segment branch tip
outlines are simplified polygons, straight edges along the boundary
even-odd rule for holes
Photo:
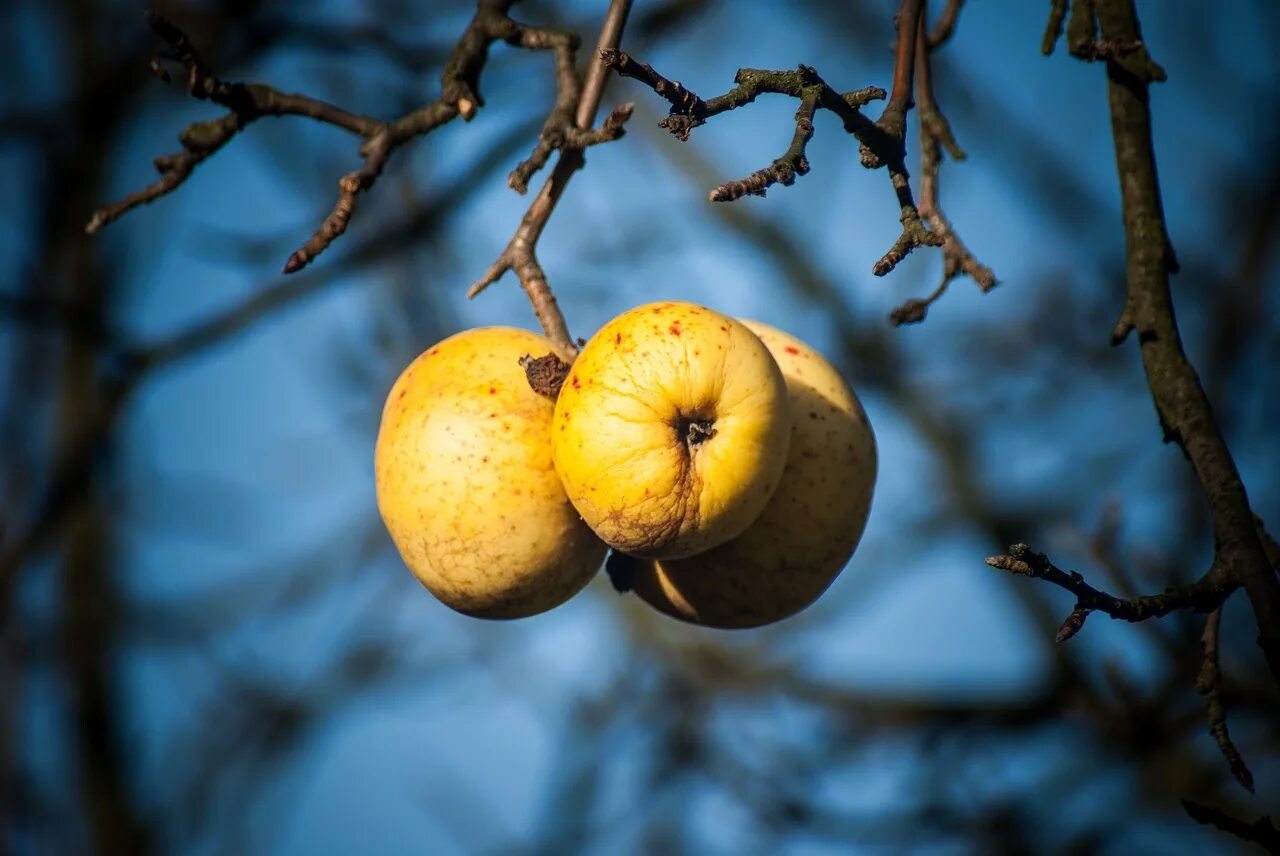
[[[1062,643],[1072,638],[1082,629],[1091,610],[1077,607],[1068,615],[1055,635],[1056,643]]]

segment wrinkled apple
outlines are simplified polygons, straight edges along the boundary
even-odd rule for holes
[[[460,612],[484,618],[518,618],[546,611],[568,600],[587,583],[600,566],[606,548],[585,525],[569,501],[553,466],[550,445],[553,402],[531,390],[518,361],[526,354],[542,355],[555,350],[551,342],[538,334],[514,328],[492,327],[463,331],[428,349],[410,364],[395,383],[385,405],[374,457],[379,512],[407,566],[440,601]]]
[[[764,511],[786,464],[790,429],[785,382],[776,362],[760,339],[740,322],[712,310],[680,301],[640,305],[610,321],[585,345],[564,382],[556,402],[552,440],[555,465],[571,502],[594,532],[611,547],[631,555],[655,558],[678,558],[703,552],[741,534]]]
[[[631,586],[642,599],[666,614],[697,624],[723,628],[741,628],[765,625],[793,615],[816,601],[846,565],[861,537],[871,503],[877,469],[877,455],[873,433],[857,397],[836,370],[816,351],[792,336],[759,322],[743,321],[765,343],[783,371],[789,394],[790,447],[781,481],[766,508],[742,535],[709,551],[678,560],[633,562]]]

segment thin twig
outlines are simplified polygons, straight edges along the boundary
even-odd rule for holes
[[[561,140],[560,155],[551,174],[530,205],[512,238],[497,259],[467,291],[468,298],[473,298],[509,271],[514,271],[531,303],[534,313],[547,336],[570,357],[576,355],[577,349],[536,254],[538,240],[573,173],[583,165],[584,159],[580,142],[585,137],[569,135]],[[632,113],[632,104],[624,104],[614,109],[599,131],[591,131],[602,96],[607,77],[601,55],[618,47],[632,0],[611,0],[599,37],[596,50],[575,110],[575,124],[578,132],[586,136],[599,135],[600,141],[621,137],[623,125]]]
[[[937,105],[932,83],[931,49],[925,35],[926,19],[922,13],[919,23],[915,57],[915,89],[920,128],[921,161],[919,213],[928,223],[933,234],[942,238],[943,274],[941,282],[929,296],[923,299],[912,298],[891,312],[890,320],[895,326],[923,321],[931,304],[941,297],[953,279],[962,274],[971,277],[985,293],[999,284],[992,270],[977,260],[965,245],[939,206],[938,174],[945,150],[953,160],[963,160],[967,156],[955,140],[948,121]]]
[[[618,74],[642,82],[671,104],[671,112],[659,125],[681,140],[687,140],[690,132],[711,117],[750,104],[761,94],[781,94],[801,99],[815,91],[818,95],[817,108],[830,110],[840,117],[847,131],[873,148],[882,149],[887,141],[873,122],[860,112],[860,108],[872,101],[885,99],[886,92],[878,87],[868,87],[840,94],[825,83],[812,67],[801,66],[795,70],[781,71],[741,68],[734,77],[735,87],[724,94],[705,100],[678,82],[664,77],[647,64],[640,63],[624,52],[610,49],[601,53],[603,63]]]
[[[942,246],[942,238],[925,227],[912,195],[905,163],[905,143],[906,115],[912,105],[916,47],[924,0],[900,0],[900,6],[894,20],[897,31],[892,87],[887,104],[876,125],[889,140],[888,156],[864,145],[862,149],[862,163],[869,168],[886,165],[899,203],[902,232],[890,249],[873,266],[872,271],[877,276],[887,275],[914,249],[921,246]]]
[[[1072,56],[1087,62],[1094,62],[1111,60],[1122,61],[1129,71],[1152,82],[1166,80],[1166,74],[1163,68],[1155,62],[1147,51],[1144,43],[1139,35],[1116,37],[1105,35],[1099,38],[1099,9],[1103,4],[1095,0],[1075,0],[1071,5],[1066,27],[1068,49]],[[1048,40],[1051,33],[1046,29],[1046,41],[1041,48],[1047,54],[1053,49]],[[1051,26],[1059,12],[1056,0],[1050,18]],[[1044,50],[1046,44],[1050,49]]]
[[[928,33],[927,46],[930,51],[938,48],[950,39],[954,32],[960,10],[965,0],[948,0],[947,4],[934,26]]]
[[[1045,580],[1074,594],[1077,600],[1073,611],[1059,632],[1060,641],[1064,641],[1081,628],[1088,613],[1098,611],[1117,619],[1133,622],[1156,618],[1184,608],[1208,613],[1217,608],[1234,589],[1222,566],[1215,564],[1198,581],[1179,587],[1171,588],[1160,594],[1125,598],[1117,597],[1088,584],[1078,572],[1059,569],[1044,554],[1036,552],[1024,544],[1013,544],[1007,554],[989,557],[984,560],[989,566],[1015,574]]]
[[[1205,697],[1210,732],[1223,755],[1234,778],[1251,794],[1254,790],[1253,776],[1230,737],[1227,727],[1225,709],[1221,696],[1221,672],[1219,662],[1219,636],[1221,617],[1221,607],[1217,607],[1208,615],[1202,637],[1204,657],[1196,685],[1196,691]]]
[[[385,122],[347,111],[319,99],[281,92],[263,84],[228,83],[213,75],[185,32],[159,15],[150,15],[148,21],[166,45],[152,62],[152,71],[166,80],[170,77],[162,62],[176,62],[184,68],[186,88],[192,96],[226,106],[230,112],[218,118],[195,123],[180,135],[183,151],[157,158],[155,164],[162,177],[152,184],[96,211],[86,228],[92,234],[134,208],[152,202],[181,186],[199,164],[218,151],[248,124],[263,116],[299,115],[339,127],[361,137],[362,166],[339,179],[336,204],[308,240],[287,258],[283,270],[291,274],[304,268],[346,231],[360,195],[374,185],[397,148],[461,116],[469,122],[483,104],[478,82],[492,43],[499,41],[530,50],[550,50],[556,57],[557,100],[532,154],[511,173],[510,184],[522,191],[530,176],[545,164],[552,151],[565,147],[580,148],[620,137],[625,114],[617,113],[598,130],[577,129],[573,123],[573,111],[580,101],[578,78],[573,63],[578,36],[556,28],[524,25],[513,20],[506,14],[515,0],[479,0],[475,13],[442,71],[439,97],[394,120]]]
[[[1068,0],[1051,0],[1051,7],[1049,16],[1041,43],[1041,52],[1047,56],[1052,53],[1062,33],[1063,24],[1067,14]]]
[[[796,126],[792,141],[786,152],[768,167],[757,171],[741,180],[727,182],[711,190],[708,195],[710,201],[732,201],[746,195],[764,196],[768,187],[776,183],[788,186],[794,183],[796,177],[807,174],[810,168],[806,153],[806,147],[814,132],[813,118],[821,93],[812,88],[801,97],[795,116]],[[816,76],[816,72],[810,67],[800,66],[800,73]]]
[[[218,151],[248,124],[264,116],[298,115],[328,124],[361,136],[372,135],[380,124],[374,119],[347,111],[321,100],[283,92],[262,84],[228,83],[211,74],[201,56],[183,31],[159,14],[148,13],[148,25],[165,43],[165,47],[152,62],[152,71],[163,80],[169,80],[169,74],[159,60],[178,62],[185,67],[187,92],[193,97],[226,107],[231,111],[218,118],[194,123],[179,135],[183,151],[155,158],[154,164],[161,177],[152,184],[96,211],[85,228],[87,233],[94,234],[132,209],[152,202],[178,188],[204,160]]]
[[[1280,854],[1280,830],[1273,825],[1270,816],[1263,816],[1251,823],[1227,814],[1219,809],[1184,799],[1182,805],[1189,816],[1198,823],[1204,825],[1211,825],[1243,840],[1257,844],[1273,854]]]
[[[563,51],[576,37],[556,28],[527,26],[516,22],[506,15],[515,0],[479,0],[476,13],[455,46],[452,56],[442,72],[440,98],[380,127],[359,150],[365,165],[339,180],[339,197],[333,209],[310,239],[291,255],[284,267],[284,273],[292,273],[302,269],[346,230],[359,194],[370,188],[381,174],[392,153],[409,140],[425,135],[459,116],[469,122],[484,103],[479,93],[479,78],[492,43],[499,40],[525,49]],[[563,59],[558,57],[557,88],[564,90]]]
[[[894,91],[878,122],[871,122],[859,109],[870,101],[885,98],[884,91],[873,86],[840,95],[825,82],[812,67],[801,65],[794,72],[741,68],[735,76],[735,88],[719,96],[704,100],[692,91],[624,53],[612,50],[602,56],[607,65],[620,75],[641,81],[671,104],[671,113],[659,124],[681,140],[687,140],[690,132],[715,115],[752,103],[761,93],[785,94],[800,100],[792,144],[784,155],[769,166],[741,180],[719,185],[708,194],[711,201],[731,201],[746,195],[763,195],[768,186],[776,183],[789,184],[809,170],[804,148],[812,134],[812,112],[827,108],[841,117],[846,131],[859,139],[863,165],[873,169],[886,164],[900,209],[901,235],[871,269],[877,277],[889,273],[915,246],[942,246],[942,238],[925,228],[914,201],[905,164],[905,116],[911,102],[914,38],[907,39],[905,48],[900,37],[894,75]],[[921,12],[921,0],[904,0],[897,21],[909,21],[913,34]]]

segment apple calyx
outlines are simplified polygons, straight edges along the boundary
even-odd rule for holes
[[[713,420],[707,419],[692,419],[682,416],[678,420],[676,427],[677,433],[682,442],[691,447],[697,446],[711,439],[717,432]]]

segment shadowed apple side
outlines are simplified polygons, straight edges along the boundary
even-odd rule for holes
[[[744,321],[763,341],[780,366],[788,388],[791,439],[787,463],[777,490],[761,514],[741,536],[699,555],[681,559],[630,562],[629,584],[639,597],[666,614],[696,624],[724,628],[746,628],[772,623],[797,613],[817,600],[844,568],[860,540],[870,507],[878,465],[874,436],[857,396],[830,363],[800,340],[760,322]]]

